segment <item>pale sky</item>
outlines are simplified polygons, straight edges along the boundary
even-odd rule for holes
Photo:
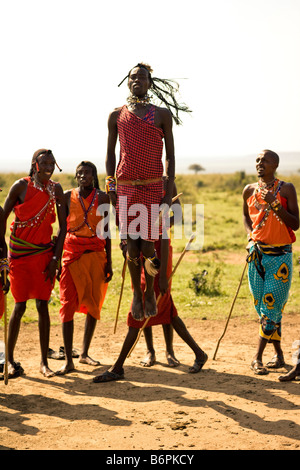
[[[118,89],[118,84],[135,64],[141,61],[151,64],[154,76],[179,79],[181,99],[193,110],[192,115],[183,116],[183,126],[174,126],[176,166],[178,172],[185,171],[190,163],[210,164],[215,161],[238,156],[242,160],[266,148],[279,152],[300,152],[300,0],[154,0],[150,2],[87,0],[16,0],[12,1],[0,0],[1,88],[1,108],[0,171],[28,171],[33,152],[42,147],[50,148],[64,172],[73,172],[80,160],[89,159],[96,164],[99,172],[104,172],[105,166],[108,115],[115,107],[125,104],[128,93],[126,82]]]

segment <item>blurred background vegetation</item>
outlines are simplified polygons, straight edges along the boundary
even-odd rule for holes
[[[172,295],[181,318],[213,319],[222,320],[227,318],[245,263],[247,240],[242,218],[242,192],[245,185],[257,180],[256,175],[248,175],[242,171],[231,174],[207,174],[177,175],[176,180],[177,191],[183,193],[180,199],[182,204],[204,204],[204,244],[202,250],[192,250],[186,253],[172,281]],[[112,251],[114,275],[109,287],[101,315],[101,322],[114,321],[119,297],[123,259],[119,247],[119,240],[115,238],[112,242]],[[298,256],[300,256],[300,236],[298,231],[298,238],[294,245],[294,272],[289,301],[286,307],[286,312],[295,314],[300,312],[300,285]],[[245,275],[232,316],[239,317],[241,321],[257,318],[248,287],[247,275]],[[130,277],[127,270],[119,318],[119,322],[125,322],[131,301]],[[13,173],[9,174],[0,174],[0,202],[2,206],[12,184],[24,175]],[[58,314],[60,305],[58,283],[56,282],[49,304],[52,325],[60,323]],[[76,187],[75,175],[54,173],[53,179],[61,184],[64,190]],[[23,321],[28,322],[38,321],[34,301],[29,301]],[[177,240],[172,241],[174,252],[174,266],[186,244],[188,239]],[[300,198],[300,174],[287,177],[278,174],[279,178],[293,183]],[[14,305],[10,292],[8,298],[8,317]],[[105,175],[99,175],[100,188],[104,188]],[[7,227],[6,236],[8,241],[11,217]],[[54,233],[58,230],[55,224]]]

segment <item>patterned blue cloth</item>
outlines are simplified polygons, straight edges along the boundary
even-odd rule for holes
[[[266,320],[266,330],[270,331],[274,330],[274,324],[280,324],[284,308],[288,298],[292,277],[292,256],[291,247],[288,245],[290,252],[285,252],[284,254],[275,256],[259,252],[260,258],[259,262],[254,255],[255,249],[253,245],[248,252],[253,256],[249,263],[248,275],[249,287],[254,299],[255,308],[260,318]]]

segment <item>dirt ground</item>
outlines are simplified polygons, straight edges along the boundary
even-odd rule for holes
[[[290,368],[292,361],[292,343],[300,338],[299,317],[286,315],[283,324],[283,344],[287,366],[266,376],[255,376],[248,366],[256,347],[258,325],[256,321],[242,322],[232,318],[225,336],[221,342],[216,360],[211,359],[225,324],[201,320],[185,320],[190,332],[208,354],[209,359],[202,371],[194,375],[187,373],[194,360],[192,351],[174,333],[174,347],[181,366],[172,369],[166,365],[164,342],[160,325],[154,328],[157,364],[150,368],[142,368],[139,363],[145,357],[145,345],[143,336],[125,364],[125,380],[103,384],[93,384],[92,378],[108,368],[118,356],[127,328],[125,323],[119,323],[117,332],[113,335],[113,324],[99,322],[90,351],[92,357],[101,361],[101,365],[95,369],[79,363],[75,358],[76,371],[69,375],[45,379],[39,372],[40,355],[37,324],[22,325],[15,358],[22,363],[26,375],[9,381],[8,385],[0,381],[0,449],[31,450],[159,450],[163,451],[230,450],[296,450],[300,448],[300,381],[284,383],[278,382],[278,376]],[[57,351],[62,344],[60,325],[51,328],[51,348]],[[80,349],[82,337],[83,320],[76,316],[74,347]],[[58,370],[64,362],[50,359],[49,363],[52,370]],[[267,362],[273,355],[273,347],[268,345],[265,357]]]

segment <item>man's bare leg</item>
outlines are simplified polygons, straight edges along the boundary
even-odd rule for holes
[[[132,312],[131,312],[134,319],[140,321],[144,320],[143,294],[141,287],[141,270],[140,247],[140,239],[134,240],[128,237],[127,242],[128,266],[130,273],[132,282],[133,290]]]
[[[188,331],[183,321],[177,316],[172,319],[172,325],[176,332],[187,345],[192,349],[195,354],[195,360],[193,366],[189,370],[190,373],[196,373],[200,371],[207,360],[207,355],[199,346]]]
[[[154,365],[156,360],[155,351],[153,345],[153,340],[152,327],[146,327],[144,330],[144,335],[147,347],[147,352],[145,358],[139,363],[144,367],[150,367]]]
[[[163,327],[164,336],[166,345],[166,358],[168,362],[169,367],[176,367],[180,365],[180,362],[176,359],[173,347],[173,326],[170,324],[164,324]]]
[[[146,282],[146,289],[144,294],[145,304],[145,318],[153,316],[157,314],[156,298],[154,290],[154,276],[151,276],[144,267],[144,270]],[[155,252],[154,243],[149,241],[141,240],[141,249],[142,253],[145,258],[149,258],[153,257]]]
[[[39,317],[39,332],[40,338],[41,358],[40,371],[46,378],[52,377],[56,374],[49,368],[48,363],[49,337],[50,339],[50,320],[48,306],[48,301],[44,300],[40,300],[36,299],[36,306],[38,311]]]
[[[66,362],[62,368],[55,374],[59,375],[64,375],[69,373],[73,371],[75,368],[73,361],[72,355],[73,343],[74,321],[73,320],[66,322],[62,323],[62,332],[63,336],[65,353],[66,357]]]
[[[119,356],[117,360],[113,366],[101,375],[94,377],[93,382],[96,383],[101,383],[108,382],[113,380],[117,380],[124,376],[124,371],[123,366],[126,359],[131,349],[135,342],[138,335],[139,329],[131,327],[129,327],[128,331],[126,336]],[[113,377],[109,376],[109,373],[113,374]]]
[[[100,362],[93,359],[88,355],[88,351],[93,337],[97,322],[97,319],[96,319],[89,314],[87,314],[86,317],[84,335],[83,340],[82,351],[80,355],[79,362],[93,366],[97,366],[100,365]]]
[[[14,351],[17,341],[20,329],[21,321],[26,309],[26,302],[20,302],[16,303],[9,322],[8,335],[8,347],[7,345],[8,351],[8,376],[15,377],[20,369],[23,373],[23,369],[15,363],[14,358]]]

